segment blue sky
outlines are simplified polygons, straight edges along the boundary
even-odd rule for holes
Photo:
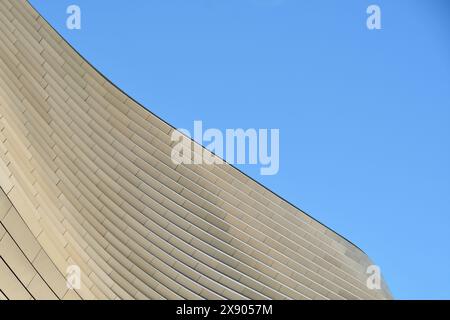
[[[280,172],[274,176],[261,176],[256,166],[238,166],[246,173],[358,245],[379,265],[395,297],[399,299],[450,299],[450,6],[444,1],[417,0],[337,1],[313,0],[135,0],[131,1],[83,0],[30,0],[44,17],[88,60],[112,81],[149,109],[176,127],[192,129],[194,120],[202,120],[206,128],[280,128]],[[382,30],[370,31],[366,28],[366,8],[371,4],[379,4],[382,14]],[[66,29],[66,7],[72,4],[80,6],[82,13],[82,30]]]

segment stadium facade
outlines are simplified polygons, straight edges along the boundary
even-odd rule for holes
[[[176,165],[171,160],[171,134],[175,129],[148,111],[116,87],[89,64],[24,0],[0,0],[0,299],[390,299],[391,295],[383,280],[379,290],[369,290],[367,269],[372,263],[366,254],[347,240],[229,165]],[[79,287],[68,281],[68,276],[80,276]]]

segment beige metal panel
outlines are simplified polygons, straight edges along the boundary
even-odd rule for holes
[[[73,290],[68,290],[68,291],[62,299],[63,300],[79,300],[81,299],[79,295]]]
[[[14,6],[24,15],[28,15],[32,17],[34,20],[38,19],[39,15],[31,6],[26,0],[7,0],[10,2],[11,6],[8,7],[11,8]]]
[[[0,222],[3,222],[4,216],[5,218],[9,211],[12,206],[11,203],[7,197],[7,195],[1,189],[0,196]]]
[[[76,80],[83,89],[86,89],[86,79],[84,79],[84,74],[85,76],[86,72],[76,61],[72,59],[74,55],[69,55],[68,53],[64,51],[64,49],[58,46],[58,45],[54,43],[50,45],[57,50],[58,49],[59,49],[58,53],[60,54],[65,62],[66,63],[62,65],[63,70],[68,74],[71,74],[74,78],[75,76]],[[55,40],[50,40],[53,41]]]
[[[6,233],[6,230],[0,222],[0,242],[5,235]]]
[[[4,260],[0,258],[0,289],[8,299],[15,300],[29,300],[34,299],[24,286],[20,282],[16,277],[9,267],[4,261]]]
[[[19,39],[14,45],[22,44],[24,48],[30,51],[30,53],[38,64],[43,65],[44,59],[39,55],[44,49],[42,45],[43,41],[35,39],[25,28],[21,22],[20,23],[15,17],[12,23],[15,29],[12,33]],[[19,51],[21,49],[18,47]]]
[[[5,234],[0,242],[0,255],[4,260],[7,265],[12,269],[17,277],[26,288],[37,273],[36,272],[31,264],[14,241],[9,234]]]
[[[6,17],[7,21],[12,21],[14,18],[13,14],[10,11],[10,10],[12,7],[11,3],[10,3],[7,1],[4,1],[0,2],[0,13]],[[12,30],[11,31],[12,33]]]
[[[27,6],[23,4],[23,0],[19,0],[17,1],[13,1],[11,2],[12,6],[10,10],[14,17],[18,19],[19,21],[29,33],[33,35],[38,42],[41,39],[36,35],[33,34],[40,28],[40,24],[36,21],[36,14],[32,14],[27,10]]]
[[[37,257],[32,261],[33,265],[36,269],[42,276],[43,280],[48,284],[59,298],[63,298],[68,290],[66,285],[66,281],[62,275],[57,269],[45,252],[41,250]]]
[[[40,250],[40,246],[36,239],[28,228],[25,223],[14,208],[11,209],[7,215],[3,220],[2,223],[8,230],[10,234],[17,243],[27,258],[32,261],[36,256]]]
[[[51,290],[41,277],[38,275],[36,275],[28,286],[28,289],[35,299],[40,300],[57,300],[58,298]]]

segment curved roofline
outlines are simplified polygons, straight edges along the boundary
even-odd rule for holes
[[[62,40],[92,68],[115,88],[142,108],[173,129],[179,130],[166,121],[144,106],[132,97],[118,86],[101,72],[97,68],[66,40],[66,38],[62,36],[44,16],[27,0],[28,3],[39,15],[58,35]],[[356,248],[368,257],[367,253],[354,243],[334,230],[323,223],[308,213],[275,192],[271,190],[267,187],[235,166],[229,163],[221,157],[219,157],[227,164],[249,179],[265,189],[304,214],[327,229],[331,231],[338,236],[343,239]],[[215,153],[205,148],[203,145],[199,144],[203,149],[208,151],[217,156]],[[196,142],[194,139],[190,138],[192,142]]]

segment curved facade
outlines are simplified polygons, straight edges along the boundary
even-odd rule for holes
[[[390,293],[383,282],[381,290],[368,290],[366,268],[373,263],[360,249],[229,165],[175,165],[171,160],[171,133],[175,130],[115,87],[70,47],[25,0],[1,0],[0,8],[0,299],[390,299]],[[81,287],[75,290],[66,288],[66,271],[75,264],[81,270]]]

